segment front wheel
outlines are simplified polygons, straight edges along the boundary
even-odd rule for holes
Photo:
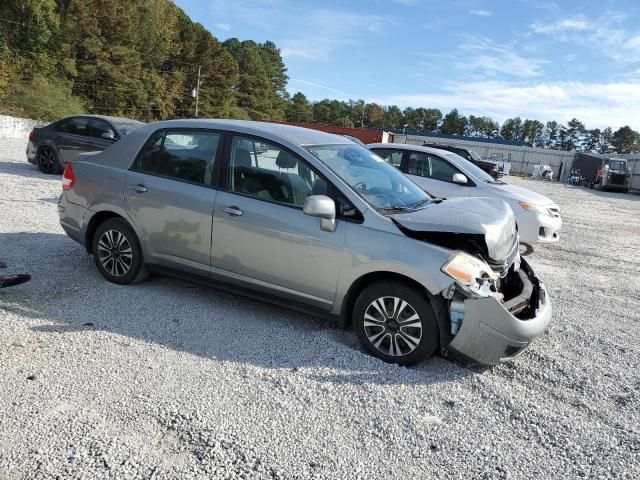
[[[353,311],[353,324],[360,343],[367,352],[387,362],[406,366],[415,364],[432,356],[439,346],[438,326],[433,311],[426,297],[426,293],[398,282],[383,281],[372,284],[361,293],[356,302]]]
[[[92,250],[95,264],[102,275],[108,280],[117,284],[128,284],[140,281],[146,277],[146,270],[144,266],[142,252],[137,237],[130,227],[123,220],[115,218],[104,222],[97,228],[93,239]]]

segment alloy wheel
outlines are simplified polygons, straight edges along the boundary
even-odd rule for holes
[[[422,322],[416,310],[406,301],[397,297],[388,296],[377,298],[369,304],[364,313],[364,326],[365,334],[370,343],[381,353],[391,356],[405,356],[414,351],[420,343],[422,336]]]
[[[56,160],[55,155],[52,150],[46,148],[40,151],[39,158],[39,163],[40,167],[44,173],[51,173],[55,170],[56,166]]]
[[[107,230],[101,235],[97,246],[99,261],[106,272],[115,277],[121,277],[126,275],[131,268],[133,261],[133,254],[131,245],[125,235],[116,230]]]

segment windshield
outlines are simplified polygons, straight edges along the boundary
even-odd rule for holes
[[[394,167],[388,164],[381,158],[372,152],[356,144],[324,145],[307,147],[308,151],[325,164],[340,177],[357,193],[374,208],[382,210],[402,210],[411,209],[430,201],[430,196],[426,193]]]
[[[625,161],[617,160],[610,160],[609,163],[609,168],[610,170],[619,171],[623,170],[622,171],[626,170],[626,163]]]
[[[125,136],[129,134],[135,130],[141,127],[146,124],[140,122],[133,122],[129,123],[117,123],[115,124],[117,128],[119,133],[123,136]]]
[[[468,151],[473,160],[478,161],[482,161],[482,159],[478,153],[474,150],[470,149]]]
[[[446,156],[447,158],[455,161],[456,165],[465,170],[476,180],[480,182],[496,184],[504,184],[505,182],[500,181],[496,180],[483,170],[479,167],[472,163],[467,161],[462,157],[456,154],[452,153],[447,153]]]

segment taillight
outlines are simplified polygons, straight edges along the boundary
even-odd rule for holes
[[[62,187],[65,192],[71,189],[75,183],[75,179],[71,161],[65,165],[62,182]]]
[[[32,140],[34,132],[35,131],[31,130],[28,137],[29,140]]]

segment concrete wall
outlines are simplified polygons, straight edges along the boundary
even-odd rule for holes
[[[34,120],[16,117],[0,115],[0,138],[27,138],[34,125],[47,123]]]
[[[534,166],[542,164],[550,165],[554,171],[554,178],[558,180],[561,167],[563,177],[559,180],[564,180],[573,162],[575,154],[570,152],[501,144],[462,140],[452,140],[435,137],[411,135],[404,136],[396,134],[394,142],[420,145],[426,141],[430,142],[463,146],[473,149],[483,158],[500,163],[511,163],[511,174],[531,175]]]

